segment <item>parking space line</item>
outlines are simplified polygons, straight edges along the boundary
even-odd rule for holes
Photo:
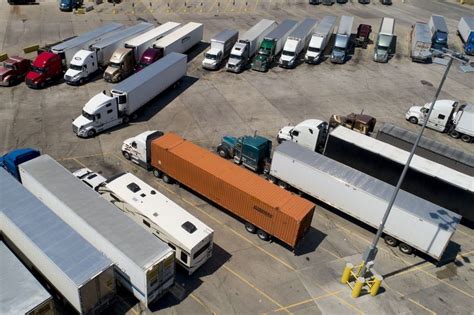
[[[243,282],[252,288],[260,294],[276,305],[284,310],[288,313],[290,314],[290,312],[289,311],[285,309],[285,307],[267,294],[257,287],[251,283],[242,276],[230,268],[226,265],[223,265],[224,270],[225,269],[241,280]]]
[[[302,301],[280,308],[274,310],[271,312],[278,312],[286,309],[287,310],[291,308],[313,302],[317,300],[321,300],[335,295],[338,294],[344,290],[343,289],[335,291],[325,294],[312,298]]]
[[[217,314],[211,310],[204,302],[192,293],[191,293],[188,295],[192,297],[190,298],[192,298],[199,304],[206,309],[212,314]]]
[[[98,153],[100,154],[95,154],[82,156],[78,156],[68,157],[64,158],[56,159],[58,161],[71,160],[76,159],[87,158],[99,156],[104,156],[112,154],[113,153]]]
[[[416,301],[411,298],[407,298],[407,300],[408,300],[419,307],[427,311],[432,314],[436,314],[437,313],[433,311],[427,307]],[[391,288],[385,281],[384,286],[392,291],[393,291],[398,294],[402,297],[406,297],[406,295],[397,290],[392,288]]]
[[[86,166],[76,158],[73,158],[75,159],[71,159],[83,167],[86,168]]]
[[[473,238],[474,238],[474,235],[471,235],[465,232],[458,229],[456,229],[456,232],[460,233],[468,237]]]

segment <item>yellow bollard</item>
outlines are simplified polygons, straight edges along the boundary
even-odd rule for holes
[[[0,62],[4,61],[8,59],[8,54],[6,53],[2,53],[4,54],[0,54]]]
[[[354,266],[350,263],[346,263],[345,268],[344,268],[342,276],[340,280],[342,284],[346,284],[349,280],[351,275],[351,272]]]
[[[372,296],[376,296],[378,292],[382,282],[383,278],[381,275],[374,275],[374,282],[370,289],[370,295]]]
[[[363,286],[365,283],[365,279],[364,277],[360,277],[358,278],[357,278],[356,282],[352,291],[352,297],[355,298],[359,297]]]

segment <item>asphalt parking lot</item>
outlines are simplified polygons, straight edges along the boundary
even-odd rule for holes
[[[55,158],[72,171],[86,166],[107,176],[126,171],[134,173],[214,229],[215,244],[213,257],[191,277],[178,273],[176,288],[143,313],[184,314],[253,314],[257,313],[332,314],[367,313],[394,314],[431,314],[436,313],[471,314],[474,309],[474,232],[469,227],[459,226],[446,253],[446,263],[437,264],[426,257],[407,256],[381,242],[375,269],[385,278],[379,296],[367,295],[353,299],[349,288],[338,282],[346,262],[359,263],[373,236],[373,231],[329,208],[318,203],[310,232],[304,240],[301,253],[297,256],[277,242],[264,242],[245,231],[241,222],[178,185],[168,185],[122,157],[119,149],[123,140],[150,129],[173,131],[211,150],[215,149],[223,135],[261,134],[275,141],[276,133],[282,126],[309,118],[328,120],[330,115],[363,111],[377,118],[377,125],[387,122],[415,131],[420,128],[405,121],[404,113],[413,104],[423,104],[431,101],[445,68],[441,65],[412,63],[409,57],[409,31],[412,23],[421,20],[427,21],[432,13],[444,15],[450,29],[449,46],[461,49],[461,42],[455,31],[460,16],[474,15],[474,6],[461,6],[453,0],[394,0],[392,7],[382,6],[376,1],[364,6],[354,0],[344,5],[310,6],[305,1],[259,0],[254,1],[232,0],[186,1],[179,0],[125,1],[115,6],[105,2],[85,14],[62,13],[54,0],[39,1],[39,5],[10,7],[4,0],[0,4],[0,51],[14,56],[30,45],[51,43],[91,29],[105,22],[114,21],[130,24],[142,19],[153,23],[197,21],[205,24],[204,41],[208,42],[212,35],[226,28],[234,28],[244,32],[261,18],[302,20],[306,16],[321,18],[326,15],[354,15],[354,29],[360,23],[369,23],[377,33],[381,17],[390,16],[396,19],[395,32],[397,36],[396,54],[386,65],[372,62],[373,44],[365,50],[358,48],[345,65],[333,65],[328,60],[317,66],[302,64],[292,71],[274,67],[267,73],[248,71],[236,75],[222,70],[209,72],[201,69],[203,43],[190,53],[187,75],[178,89],[169,91],[149,104],[135,121],[90,139],[79,139],[71,131],[71,121],[80,114],[83,105],[94,95],[111,86],[99,77],[78,88],[59,83],[42,90],[33,90],[23,85],[0,89],[0,154],[19,147],[34,147]],[[474,73],[464,73],[454,64],[439,98],[474,102]],[[117,314],[138,314],[140,310],[136,300],[124,293],[110,311]],[[473,152],[472,145],[428,129],[426,136],[462,150]]]

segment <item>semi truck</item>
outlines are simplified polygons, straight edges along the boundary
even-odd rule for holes
[[[432,14],[428,23],[431,33],[431,40],[432,44],[431,47],[435,49],[441,50],[444,48],[448,48],[448,33],[449,33],[447,25],[444,16]]]
[[[85,49],[111,32],[125,27],[121,24],[117,23],[108,23],[96,29],[60,43],[49,48],[48,51],[44,51],[40,52],[31,65],[31,71],[28,72],[25,79],[27,86],[31,88],[44,88],[46,84],[56,80],[62,77],[64,72],[70,64],[73,57],[80,49]]]
[[[458,138],[467,143],[471,142],[474,138],[474,104],[462,104],[453,100],[438,100],[434,105],[432,112],[427,123],[427,127],[438,131],[447,133],[454,138]],[[431,103],[427,103],[422,106],[412,106],[405,115],[405,118],[412,123],[422,125],[426,118]]]
[[[0,166],[13,176],[16,179],[21,182],[20,174],[19,173],[18,166],[22,163],[37,157],[40,155],[40,151],[30,148],[24,148],[22,149],[18,149],[8,152],[1,157],[0,158]]]
[[[394,187],[386,183],[347,166],[297,144],[287,141],[277,147],[273,155],[271,166],[268,176],[274,182],[285,187],[290,187],[315,198],[336,209],[374,228],[379,226],[392,194]],[[460,220],[459,215],[405,191],[401,190],[396,199],[383,231],[385,242],[390,246],[398,246],[403,253],[410,254],[415,249],[436,259],[440,260]]]
[[[216,149],[217,152],[222,158],[231,159],[237,164],[241,164],[255,172],[259,172],[264,171],[266,164],[270,158],[272,149],[272,141],[262,136],[255,135],[253,136],[242,136],[238,137],[228,136],[224,136]]]
[[[286,40],[279,61],[279,66],[286,68],[291,68],[295,67],[298,61],[300,55],[308,46],[313,31],[317,23],[317,20],[312,18],[307,18],[298,24],[298,25],[290,34]]]
[[[281,143],[284,141],[290,141],[295,142],[314,151],[318,152],[322,152],[326,141],[329,127],[328,123],[317,119],[307,119],[294,126],[289,125],[284,127],[280,129],[277,135],[277,142]]]
[[[464,44],[464,52],[469,55],[474,55],[474,16],[470,16],[466,17],[462,17],[458,23],[457,32],[461,39]]]
[[[311,64],[316,64],[321,61],[324,56],[324,52],[329,42],[334,31],[336,20],[336,16],[325,16],[321,21],[316,27],[314,32],[310,40],[306,53],[305,58],[305,62]]]
[[[98,250],[108,257],[115,265],[116,277],[121,286],[130,292],[142,303],[146,306],[164,294],[174,283],[175,266],[173,250],[160,240],[146,231],[141,227],[94,191],[85,185],[71,173],[48,155],[43,155],[19,165],[23,186],[39,199],[58,216]],[[32,225],[55,227],[46,223],[39,225],[35,223]],[[77,258],[68,260],[75,263],[83,259]],[[68,242],[64,247],[71,246]],[[57,239],[64,239],[58,236]]]
[[[108,61],[108,65],[104,72],[103,77],[105,81],[114,83],[123,80],[120,70],[124,65],[120,63],[130,51],[129,49],[121,46],[124,45],[127,40],[137,37],[145,32],[149,31],[153,28],[153,24],[144,22],[141,22],[126,29],[123,33],[115,35],[114,38],[122,37],[117,49],[113,53]],[[134,71],[127,68],[127,74],[129,70],[130,71]]]
[[[79,8],[83,5],[83,0],[60,0],[59,3],[59,9],[62,11],[72,11]]]
[[[80,137],[92,137],[103,131],[123,123],[128,123],[130,119],[135,117],[137,111],[154,98],[181,79],[186,74],[187,60],[187,56],[182,54],[172,53],[116,85],[110,90],[110,95],[106,95],[105,91],[98,94],[91,98],[83,107],[82,114],[75,119],[72,124],[73,132]]]
[[[18,83],[23,82],[27,73],[30,69],[30,65],[31,61],[28,59],[17,56],[13,56],[8,58],[4,61],[2,66],[0,66],[0,86],[11,86]]]
[[[214,231],[197,218],[146,183],[131,173],[123,173],[114,176],[98,186],[98,191],[101,196],[112,203],[149,232],[170,246],[175,251],[175,261],[186,270],[188,274],[192,274],[212,256]]]
[[[470,176],[474,176],[474,155],[470,153],[457,149],[453,147],[428,138],[423,136],[420,141],[416,150],[415,153],[420,156],[438,163]],[[377,139],[407,151],[411,150],[416,139],[417,135],[416,133],[388,123],[385,123],[378,131],[376,137]]]
[[[334,45],[331,55],[330,59],[332,63],[337,63],[341,64],[344,63],[351,47],[351,36],[352,28],[354,17],[350,16],[342,16],[339,23],[338,30],[336,34]]]
[[[135,34],[135,30],[124,29],[112,33],[107,37],[93,44],[86,50],[81,50],[74,55],[69,68],[66,72],[64,76],[65,81],[69,84],[81,84],[90,78],[100,70],[103,71],[107,66],[114,52],[125,44],[127,39]],[[137,37],[137,39],[146,35],[145,39],[152,36],[160,36],[161,32],[166,31],[170,28],[177,27],[178,23],[168,22]]]
[[[181,23],[171,22],[167,22],[136,37],[131,38],[124,43],[124,47],[119,48],[112,54],[110,67],[114,67],[114,73],[108,72],[111,78],[110,82],[118,82],[128,77],[134,72],[139,61],[143,53],[147,49],[156,41],[171,33],[179,27]]]
[[[0,241],[0,259],[1,263],[0,274],[0,301],[0,314],[32,314],[55,315],[55,308],[53,298],[48,292],[32,274],[5,244],[6,243]]]
[[[340,125],[345,127],[359,132],[363,134],[368,135],[373,132],[376,123],[376,119],[372,116],[361,113],[361,114],[351,113],[345,116],[343,115],[334,114],[330,116],[329,123],[329,128],[335,128]]]
[[[277,23],[274,20],[262,19],[250,29],[240,37],[237,43],[233,47],[230,54],[229,59],[226,65],[226,70],[231,72],[238,73],[245,69],[255,55],[263,39],[266,35],[277,27]]]
[[[47,281],[47,285],[51,286],[81,314],[94,314],[110,305],[114,301],[116,289],[113,263],[43,203],[41,199],[36,197],[4,170],[0,168],[0,191],[2,191],[2,201],[0,205],[0,230],[8,244],[16,253],[30,270],[36,271]],[[2,270],[4,268],[2,259]]]
[[[258,51],[251,64],[252,70],[264,72],[268,70],[272,65],[275,60],[282,50],[285,42],[288,36],[298,24],[297,21],[287,19],[285,20],[273,30],[265,36],[259,47]]]
[[[226,29],[214,36],[210,41],[210,49],[204,53],[204,58],[202,62],[202,68],[210,70],[215,70],[219,68],[222,63],[230,54],[232,48],[237,41],[238,37],[238,31],[230,29]]]
[[[388,62],[389,58],[390,58],[394,51],[394,41],[395,37],[394,33],[395,25],[395,19],[393,18],[384,17],[382,20],[377,38],[375,44],[374,55],[373,59],[377,62]]]
[[[179,53],[184,53],[188,51],[193,47],[201,42],[203,37],[203,24],[192,22],[190,22],[185,25],[153,43],[153,46],[145,50],[140,59],[137,69],[138,71],[153,63],[172,52]]]
[[[153,171],[154,175],[163,179],[166,183],[178,182],[204,197],[238,217],[245,222],[245,229],[250,233],[256,233],[259,238],[266,241],[272,236],[294,249],[310,228],[315,205],[308,201],[294,194],[277,187],[263,178],[222,158],[206,149],[198,146],[174,133],[167,133],[155,138],[143,141],[139,151],[126,151],[129,155],[134,155],[133,160]],[[135,139],[127,139],[121,150],[128,150],[126,145]]]
[[[396,185],[410,153],[394,146],[376,139],[342,127],[336,127],[328,136],[324,151],[324,155],[337,161],[392,185]],[[468,221],[474,222],[474,213],[471,208],[474,203],[474,188],[472,177],[420,156],[415,155],[412,160],[401,189],[436,204],[460,215]]]
[[[410,56],[412,61],[430,63],[432,60],[432,53],[430,50],[432,42],[431,41],[431,34],[430,29],[427,23],[421,22],[416,22],[412,27],[410,35],[411,45],[411,49]]]

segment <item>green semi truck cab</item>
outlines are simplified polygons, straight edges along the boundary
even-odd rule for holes
[[[269,39],[264,39],[261,44],[259,49],[252,63],[252,69],[258,71],[263,71],[261,72],[267,71],[270,67],[272,63],[275,56],[276,41]]]
[[[255,172],[260,172],[264,170],[265,165],[270,159],[272,147],[272,141],[266,138],[254,135],[256,136],[242,136],[237,138],[232,136],[224,136],[221,141],[221,142],[217,147],[217,153],[222,157],[227,159],[232,158],[236,164],[241,164]]]

